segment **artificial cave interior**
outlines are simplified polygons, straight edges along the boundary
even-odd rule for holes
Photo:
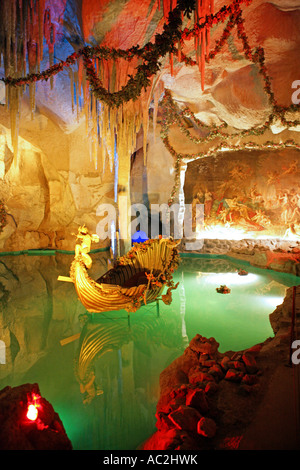
[[[300,61],[300,1],[294,0],[143,0],[0,0],[0,450],[194,451],[217,450],[300,450],[300,343],[298,339],[300,307]]]

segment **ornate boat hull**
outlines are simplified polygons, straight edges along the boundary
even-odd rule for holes
[[[143,304],[147,304],[156,300],[162,293],[165,286],[170,286],[169,290],[173,288],[172,273],[178,267],[179,257],[177,247],[178,243],[168,239],[156,239],[135,245],[128,253],[117,261],[116,266],[96,281],[90,278],[83,258],[80,253],[75,256],[70,269],[70,277],[74,283],[77,294],[79,299],[87,311],[96,313],[117,310],[125,310],[129,312],[134,312]]]

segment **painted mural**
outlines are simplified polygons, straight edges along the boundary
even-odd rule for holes
[[[281,152],[252,152],[251,155],[245,152],[241,155],[234,154],[217,156],[209,161],[195,161],[188,165],[185,188],[186,202],[194,204],[204,204],[204,223],[198,230],[203,230],[208,234],[221,232],[225,235],[228,231],[228,239],[234,233],[256,238],[273,237],[300,239],[300,168],[299,151],[283,151]],[[194,229],[196,229],[194,216]]]

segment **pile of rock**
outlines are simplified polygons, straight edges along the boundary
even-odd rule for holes
[[[213,338],[206,338],[198,334],[192,340],[182,355],[163,371],[160,377],[160,383],[161,393],[156,412],[156,426],[157,430],[151,438],[143,445],[143,449],[154,450],[172,450],[214,448],[214,439],[217,434],[220,423],[220,410],[217,405],[223,400],[221,396],[224,391],[223,384],[231,384],[239,394],[245,397],[259,389],[259,378],[260,372],[255,358],[261,349],[260,344],[247,350],[239,352],[230,352],[223,354],[218,352],[219,343]]]

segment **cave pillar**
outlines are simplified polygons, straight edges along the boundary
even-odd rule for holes
[[[118,243],[118,247],[119,255],[122,255],[128,252],[131,246],[131,230],[130,226],[131,218],[131,209],[130,186],[130,170],[131,162],[130,158],[123,158],[119,159],[118,176],[118,194],[117,198],[118,212],[118,236],[119,238]]]
[[[183,234],[184,227],[185,211],[185,199],[184,188],[186,173],[187,167],[187,163],[181,163],[180,170],[180,180],[178,198],[179,207],[178,218],[179,228],[181,233]]]

